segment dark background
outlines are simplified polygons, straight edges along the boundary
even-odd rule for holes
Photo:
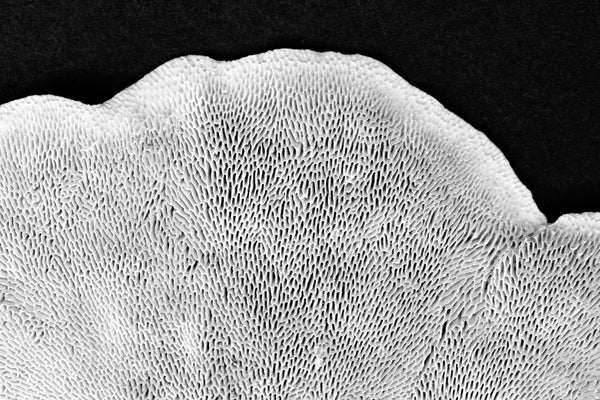
[[[382,61],[410,83],[432,95],[450,110],[487,135],[508,158],[517,175],[532,192],[535,200],[550,222],[566,212],[600,211],[600,126],[599,87],[600,7],[596,1],[576,2],[529,1],[520,6],[507,6],[502,2],[461,1],[448,3],[420,1],[283,1],[273,4],[222,1],[170,2],[143,1],[101,2],[51,0],[47,1],[3,1],[0,7],[0,103],[35,94],[54,94],[92,104],[105,101],[163,63],[177,56],[195,54],[228,60],[283,47],[363,54]]]

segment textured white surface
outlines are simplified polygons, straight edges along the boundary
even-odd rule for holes
[[[600,219],[597,214],[567,215],[549,226],[501,153],[484,136],[378,62],[366,57],[281,49],[227,63],[196,56],[172,60],[102,105],[89,106],[53,96],[30,97],[0,106],[0,399],[216,399],[220,398],[291,399],[595,399],[600,398]]]

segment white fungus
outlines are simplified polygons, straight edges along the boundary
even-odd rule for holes
[[[33,96],[0,106],[0,399],[600,399],[600,218],[597,214],[568,215],[549,225],[498,149],[480,133],[378,62],[364,56],[291,50],[278,50],[225,63],[193,55],[168,62],[104,104],[90,106],[52,96]]]

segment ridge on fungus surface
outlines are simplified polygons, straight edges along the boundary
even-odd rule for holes
[[[531,399],[600,398],[600,213],[567,214],[549,225],[501,152],[483,135],[382,64],[365,56],[282,49],[233,61],[218,61],[196,55],[169,61],[103,104],[88,105],[54,96],[33,96],[0,105],[0,398],[332,398],[359,399],[414,398]]]

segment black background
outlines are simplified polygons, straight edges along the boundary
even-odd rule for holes
[[[196,54],[227,60],[282,47],[364,54],[384,62],[410,83],[430,94],[452,111],[489,137],[508,158],[517,175],[531,191],[540,209],[551,223],[563,213],[600,211],[600,119],[598,70],[600,41],[600,7],[596,1],[576,2],[529,1],[519,6],[509,6],[499,1],[428,2],[424,1],[283,1],[273,4],[222,1],[170,2],[143,1],[101,2],[51,0],[47,1],[3,1],[0,5],[0,103],[35,94],[54,94],[91,104],[105,101],[166,61],[178,56]]]

